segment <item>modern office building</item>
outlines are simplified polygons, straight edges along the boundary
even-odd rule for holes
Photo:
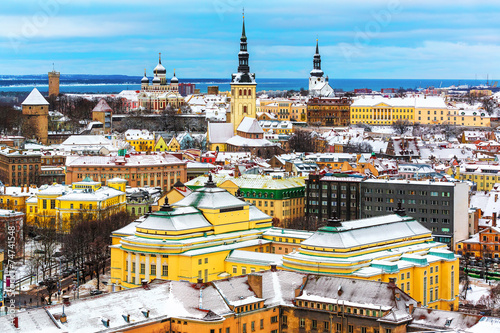
[[[390,214],[397,206],[398,202],[402,203],[408,215],[415,218],[431,231],[435,240],[447,244],[453,251],[455,242],[468,238],[468,199],[469,185],[464,182],[436,182],[432,181],[380,180],[371,179],[361,182],[361,218]]]

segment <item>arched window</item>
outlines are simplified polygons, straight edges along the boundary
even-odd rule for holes
[[[247,113],[247,106],[243,106],[243,113]]]
[[[241,97],[242,93],[242,89],[239,89],[239,94]]]
[[[251,96],[252,94],[251,95],[251,91],[252,90],[248,89],[248,95]]]
[[[245,89],[244,88],[243,93],[246,97],[247,93],[247,90]]]
[[[135,209],[136,208],[132,207],[132,215],[135,215]]]

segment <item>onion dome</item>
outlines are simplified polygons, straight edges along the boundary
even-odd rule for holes
[[[161,79],[158,77],[156,71],[152,82],[154,83],[152,84],[157,84],[155,83],[159,84],[161,83]]]
[[[157,74],[166,74],[166,70],[164,66],[161,63],[161,53],[159,53],[159,61],[158,65],[154,68],[154,72]]]
[[[174,71],[174,75],[171,80],[171,83],[178,83],[179,80],[178,79],[175,74],[175,68]]]
[[[146,71],[145,69],[144,76],[141,80],[141,83],[145,84],[149,84],[149,80],[147,76],[146,75]]]

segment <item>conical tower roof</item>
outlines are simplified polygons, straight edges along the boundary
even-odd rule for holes
[[[34,88],[24,101],[23,100],[22,105],[49,105],[49,103],[42,95],[38,90],[37,88]]]

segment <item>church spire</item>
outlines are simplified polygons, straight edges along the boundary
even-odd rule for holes
[[[318,38],[316,41],[316,52],[314,56],[313,63],[313,68],[317,70],[321,70],[321,57],[319,53],[319,49]]]
[[[249,55],[247,51],[247,39],[245,31],[245,27],[244,14],[243,15],[242,36],[241,35],[240,44],[240,51],[238,55],[239,61],[238,72],[241,73],[249,73],[250,69],[248,63]]]
[[[313,69],[310,73],[311,76],[316,77],[322,77],[324,73],[323,72],[321,69],[321,57],[319,53],[319,43],[317,38],[316,40],[316,53],[314,54],[313,61]]]

